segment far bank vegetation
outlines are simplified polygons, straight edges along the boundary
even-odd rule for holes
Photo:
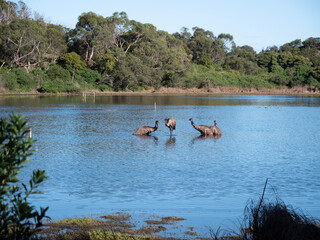
[[[223,33],[216,35],[211,31],[196,27],[190,29],[184,28],[173,34],[157,29],[151,24],[146,24],[130,19],[125,12],[116,12],[110,17],[100,16],[92,12],[83,13],[79,17],[76,25],[72,30],[60,25],[48,23],[38,14],[33,14],[26,4],[22,2],[16,3],[4,0],[0,0],[0,92],[76,92],[92,89],[100,91],[141,91],[147,89],[158,89],[162,87],[187,88],[209,88],[231,86],[239,88],[266,88],[307,86],[319,92],[320,80],[320,37],[311,37],[305,40],[297,39],[278,47],[270,46],[258,53],[250,46],[237,46],[231,34]]]

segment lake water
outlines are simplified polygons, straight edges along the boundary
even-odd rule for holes
[[[280,197],[284,202],[314,217],[320,217],[320,97],[232,95],[210,95],[204,96],[100,96],[83,98],[78,96],[32,97],[0,97],[0,117],[7,117],[12,111],[26,116],[32,129],[33,136],[37,141],[34,145],[36,150],[31,161],[21,174],[21,179],[28,179],[34,168],[45,169],[49,177],[42,186],[43,195],[39,195],[31,201],[38,206],[50,206],[48,214],[55,220],[68,217],[98,214],[126,209],[130,211],[164,216],[173,215],[186,218],[185,224],[201,227],[210,226],[231,226],[241,217],[248,199],[257,200],[262,191],[266,178],[269,179],[266,194],[268,198]],[[219,139],[199,138],[199,134],[188,121],[191,116],[196,124],[212,125],[215,119],[223,134]],[[141,125],[154,126],[155,120],[159,120],[159,129],[149,137],[138,137],[131,134]],[[172,137],[169,136],[169,129],[164,126],[164,119],[171,116],[177,120],[177,128]]]

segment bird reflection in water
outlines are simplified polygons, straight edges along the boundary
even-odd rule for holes
[[[168,140],[166,142],[166,147],[174,147],[176,142],[176,138],[171,136],[170,136]]]
[[[138,139],[142,141],[154,141],[156,144],[158,141],[158,137],[151,135],[137,135]]]
[[[194,138],[191,140],[191,144],[193,144],[198,141],[205,140],[214,140],[214,141],[222,137],[220,136],[222,135],[201,135],[199,136],[198,136]]]
[[[201,135],[195,138],[193,139],[217,139],[221,138],[221,135]]]

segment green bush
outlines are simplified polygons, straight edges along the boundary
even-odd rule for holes
[[[69,53],[66,53],[58,58],[58,61],[57,59],[58,64],[70,72],[70,74],[78,73],[83,69],[84,69],[86,65],[85,63],[77,53],[73,52]]]
[[[208,67],[201,65],[197,65],[193,64],[191,71],[187,73],[187,77],[186,77],[184,82],[186,87],[208,87],[225,86],[248,87],[265,87],[270,88],[274,86],[274,84],[270,83],[268,79],[262,75],[256,76],[243,74],[237,71],[233,70],[225,70],[219,69],[218,71],[216,67]]]
[[[100,86],[99,84],[99,90],[102,91],[112,91],[113,89],[109,86],[105,84],[101,84]]]
[[[40,69],[35,69],[32,71],[33,77],[37,86],[37,88],[41,87],[42,83],[46,81],[47,81],[48,77],[45,71],[44,71]]]
[[[161,82],[161,85],[165,87],[179,87],[179,84],[181,80],[181,77],[176,73],[169,72],[165,74]]]
[[[41,92],[49,92],[53,93],[62,92],[76,92],[80,91],[80,88],[75,86],[71,76],[69,72],[69,71],[58,65],[52,65],[46,72],[47,76],[46,80],[42,83],[41,88],[38,90]]]
[[[71,76],[68,70],[65,69],[60,66],[55,64],[50,67],[47,72],[46,72],[49,79],[52,80],[59,79],[63,81],[63,82],[67,82],[71,80]]]
[[[19,84],[17,82],[16,75],[13,73],[12,72],[8,73],[2,74],[2,78],[4,81],[6,89],[7,88],[12,91],[18,90],[19,86]]]
[[[55,93],[62,92],[76,92],[80,91],[80,88],[77,87],[71,83],[66,83],[64,82],[60,79],[55,79],[53,80],[48,80],[44,82],[39,90],[41,92]]]
[[[33,74],[29,73],[23,68],[14,68],[11,72],[5,73],[3,75],[3,80],[4,78],[5,85],[9,90],[16,91],[28,91],[32,90],[36,88],[36,83],[34,79]]]
[[[141,91],[145,89],[144,87],[132,84],[128,86],[128,89],[132,91],[137,92]]]
[[[30,87],[34,87],[35,85],[35,83],[32,75],[26,72],[27,71],[23,68],[17,68],[13,70],[17,78],[17,82],[20,86],[22,88],[26,87],[26,88]]]
[[[100,81],[101,77],[101,75],[97,72],[99,71],[88,69],[86,69],[82,71],[81,74],[80,74],[84,81],[90,84],[94,84],[99,81]]]
[[[49,217],[45,215],[48,208],[40,208],[40,213],[33,207],[28,200],[28,197],[33,194],[37,194],[42,193],[37,189],[46,177],[45,170],[34,170],[31,179],[28,184],[21,183],[21,186],[18,185],[19,180],[17,176],[24,164],[29,161],[29,158],[32,154],[32,144],[34,140],[28,137],[29,129],[24,117],[17,115],[11,114],[9,122],[4,119],[0,119],[0,219],[1,223],[0,228],[0,239],[28,239],[37,232],[42,225],[42,220]]]

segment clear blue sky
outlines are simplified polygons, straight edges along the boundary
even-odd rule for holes
[[[25,0],[24,2],[33,10],[44,16],[46,21],[72,28],[75,26],[78,16],[85,12],[91,11],[97,14],[105,17],[110,16],[117,11],[123,11],[127,13],[129,18],[144,23],[150,23],[157,27],[158,30],[163,30],[170,33],[179,32],[183,26],[191,29],[196,26],[213,32],[216,37],[221,33],[228,33],[232,35],[237,46],[248,45],[252,46],[258,52],[267,47],[275,45],[279,46],[297,39],[305,40],[310,37],[320,37],[320,0],[196,0],[160,0],[156,1],[144,0],[34,0]]]

